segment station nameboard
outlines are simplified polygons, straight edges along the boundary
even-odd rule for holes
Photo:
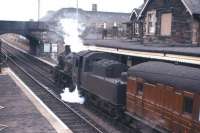
[[[44,52],[50,52],[50,44],[46,43],[44,45]]]
[[[52,51],[50,52],[55,53],[57,53],[58,49],[58,45],[56,44],[52,44]]]

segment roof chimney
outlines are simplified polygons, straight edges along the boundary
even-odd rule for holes
[[[97,11],[97,4],[92,4],[92,11]]]

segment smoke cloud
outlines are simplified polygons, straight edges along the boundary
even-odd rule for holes
[[[69,88],[65,88],[64,91],[65,92],[59,95],[61,95],[61,99],[66,102],[72,103],[76,103],[83,104],[85,100],[83,96],[82,98],[79,94],[77,87],[76,88],[72,93],[71,91],[70,93]]]
[[[80,36],[84,30],[86,28],[82,25],[84,24],[78,23],[79,22],[75,19],[71,18],[67,18],[63,19],[59,22],[62,24],[63,30],[65,34],[64,36],[65,40],[65,45],[70,45],[72,53],[73,52],[79,52],[86,49],[84,48],[86,47],[84,47],[82,39],[81,40]]]
[[[65,45],[70,45],[71,51],[74,52],[79,52],[86,49],[83,44],[83,42],[79,35],[81,35],[85,28],[82,23],[78,23],[77,19],[69,18],[65,18],[66,19],[62,19],[60,22],[62,26],[63,30],[65,34],[64,35],[65,41]],[[77,87],[76,87],[75,91],[71,92],[69,92],[69,88],[65,88],[64,93],[61,94],[61,99],[64,101],[72,103],[76,103],[83,104],[84,102],[84,98],[82,97],[80,97]]]

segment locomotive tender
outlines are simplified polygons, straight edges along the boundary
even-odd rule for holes
[[[199,83],[200,75],[200,69],[186,66],[176,65],[169,63],[151,61],[142,63],[128,68],[127,66],[119,61],[117,57],[109,53],[90,51],[82,51],[73,55],[65,54],[63,59],[69,59],[68,55],[71,59],[67,61],[66,67],[71,66],[70,71],[72,72],[67,74],[67,78],[63,78],[71,82],[71,84],[76,84],[81,94],[85,96],[87,102],[91,103],[115,118],[121,120],[128,119],[130,123],[129,124],[137,122],[142,123],[155,130],[161,132],[188,133],[200,133],[200,119],[199,115],[200,109],[200,88],[199,90],[200,82]],[[145,131],[144,126],[140,127],[135,124],[134,127],[139,128],[141,132]]]

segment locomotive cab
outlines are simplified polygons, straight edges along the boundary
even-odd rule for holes
[[[79,90],[80,88],[81,83],[82,85],[82,80],[83,72],[87,72],[92,71],[92,63],[99,60],[104,59],[117,60],[117,58],[112,55],[108,53],[99,52],[87,51],[82,51],[78,53],[74,56],[73,63],[72,77],[74,84],[76,84]]]
[[[121,73],[127,71],[127,66],[124,64],[118,61],[118,58],[109,53],[100,52],[88,51],[83,51],[78,53],[74,56],[73,69],[73,78],[74,84],[76,84],[80,94],[83,95],[86,99],[86,103],[90,103],[99,107],[105,112],[109,113],[115,117],[119,116],[123,110],[125,106],[126,83],[121,80]]]
[[[73,63],[72,76],[73,84],[76,86],[77,85],[78,90],[81,83],[80,75],[81,75],[83,63],[83,59],[86,54],[90,53],[90,51],[82,51],[74,55],[73,59]]]

